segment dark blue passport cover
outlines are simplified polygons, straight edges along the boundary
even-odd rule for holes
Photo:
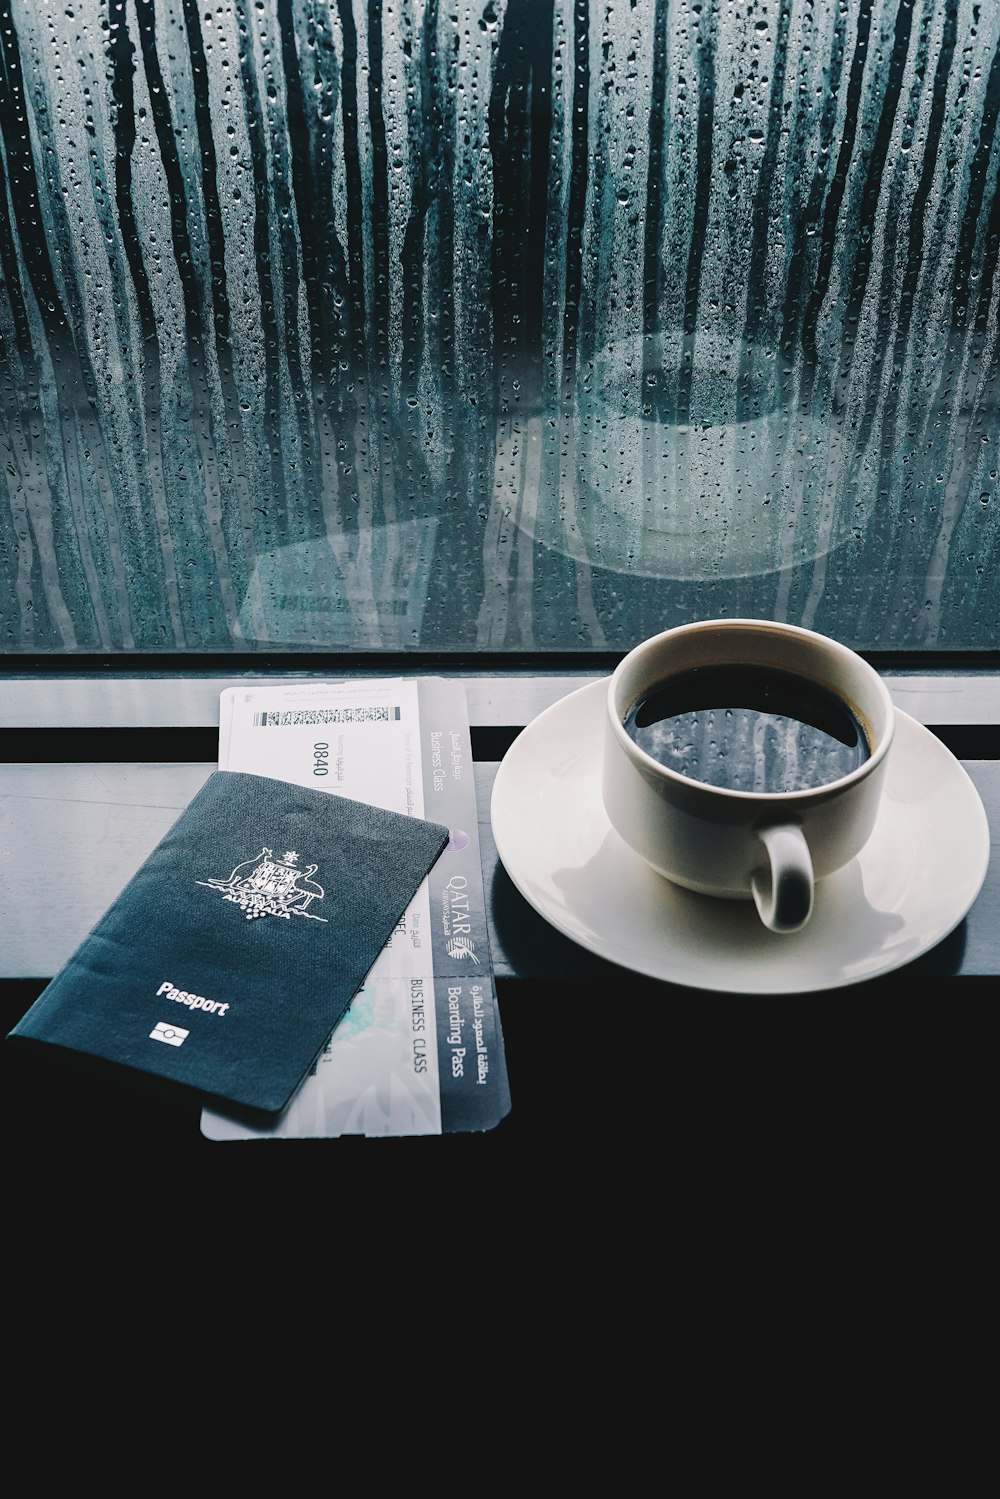
[[[8,1040],[43,1044],[187,1086],[204,1096],[272,1115],[281,1112],[323,1048],[419,886],[448,842],[449,829],[439,824],[274,779],[240,772],[215,771],[79,947],[10,1033]]]

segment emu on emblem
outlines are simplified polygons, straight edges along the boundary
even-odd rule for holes
[[[301,871],[298,866],[299,853],[291,850],[276,858],[271,849],[265,847],[257,857],[239,864],[227,879],[210,879],[196,884],[220,891],[224,899],[240,906],[248,920],[268,915],[289,919],[296,914],[326,923],[326,919],[308,910],[312,901],[323,901],[325,891],[311,877],[319,866],[313,864]]]

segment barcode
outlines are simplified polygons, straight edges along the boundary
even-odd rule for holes
[[[332,708],[328,709],[302,709],[258,712],[253,715],[254,727],[313,725],[324,725],[334,723],[372,723],[387,722],[400,719],[400,706],[373,706]]]

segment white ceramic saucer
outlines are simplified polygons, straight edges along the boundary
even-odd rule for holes
[[[865,849],[847,866],[818,884],[812,918],[798,933],[778,935],[763,927],[752,902],[721,900],[681,889],[653,872],[611,829],[600,796],[600,770],[605,680],[578,689],[540,714],[519,734],[499,767],[492,794],[491,820],[499,856],[511,880],[528,902],[559,931],[604,958],[639,973],[689,986],[742,993],[793,993],[844,986],[893,970],[933,947],[961,922],[983,886],[989,857],[989,827],[979,794],[961,764],[932,733],[900,710],[878,821]]]

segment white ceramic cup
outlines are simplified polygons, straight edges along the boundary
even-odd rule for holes
[[[804,926],[812,912],[816,882],[844,866],[861,850],[874,828],[894,731],[895,713],[888,687],[870,664],[844,644],[804,628],[765,620],[717,618],[672,628],[640,643],[625,656],[610,678],[607,691],[602,769],[602,797],[612,827],[652,868],[679,885],[711,896],[754,900],[762,922],[774,932],[793,932]],[[676,675],[718,666],[749,666],[776,669],[823,688],[845,702],[864,731],[869,755],[846,775],[809,789],[785,791],[734,790],[707,783],[668,767],[641,748],[627,733],[623,723],[637,702],[653,689]]]

